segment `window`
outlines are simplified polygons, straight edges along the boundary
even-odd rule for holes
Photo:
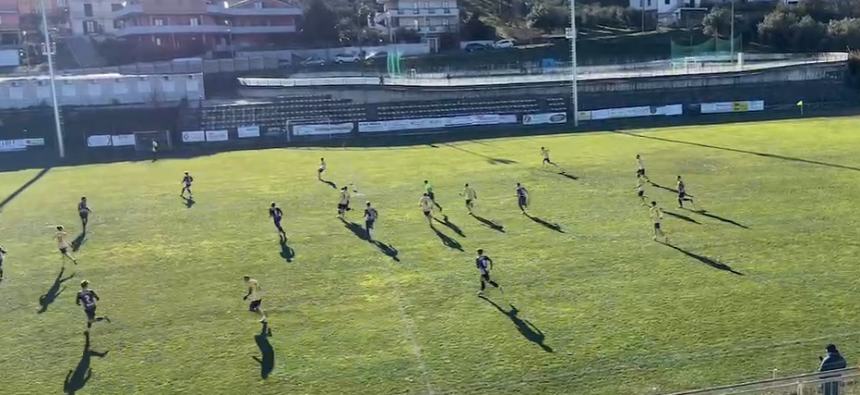
[[[123,5],[119,3],[112,3],[111,6],[111,11],[114,12],[118,11],[122,9],[123,9]]]
[[[154,40],[155,40],[156,47],[157,46],[162,46],[162,42],[161,38],[156,37]]]
[[[156,26],[164,26],[164,19],[162,18],[154,18],[153,21],[153,25]]]
[[[263,9],[264,4],[260,1],[259,1],[255,3],[254,6],[255,9]]]
[[[84,13],[86,17],[93,17],[93,7],[91,3],[85,3],[84,6]]]
[[[199,26],[200,24],[200,18],[198,17],[194,17],[190,18],[190,25],[193,26]]]
[[[671,0],[664,0],[664,4],[666,5],[670,5],[671,4]]]
[[[96,31],[96,26],[95,21],[88,20],[83,22],[83,26],[84,34],[88,34],[95,33]]]
[[[651,7],[652,3],[652,0],[647,0],[647,6],[650,7]]]

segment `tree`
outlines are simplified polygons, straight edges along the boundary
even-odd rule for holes
[[[311,44],[316,44],[329,45],[337,43],[340,37],[337,28],[338,19],[336,14],[327,6],[324,0],[312,0],[308,8],[305,12],[304,18],[301,29],[302,36],[305,42]]]
[[[827,26],[822,23],[815,20],[810,15],[806,15],[798,22],[794,29],[792,36],[792,47],[794,50],[807,51],[812,51],[819,50],[827,37]]]
[[[783,7],[779,7],[765,16],[764,20],[758,25],[758,32],[762,43],[773,46],[779,49],[785,49],[789,48],[794,40],[793,34],[795,25],[798,23],[798,17],[794,13]]]
[[[848,48],[855,48],[860,47],[860,19],[854,18],[846,18],[839,20],[831,20],[827,27],[827,33],[831,42],[832,47],[841,49]]]
[[[567,9],[559,6],[553,6],[540,3],[532,9],[526,18],[529,27],[539,29],[549,33],[556,31],[561,30],[570,25],[569,18],[569,13]]]
[[[463,25],[461,31],[463,37],[466,41],[479,40],[494,40],[496,37],[496,32],[494,28],[484,23],[480,18],[480,13],[472,13]]]
[[[704,18],[702,22],[704,29],[704,34],[708,36],[718,36],[727,37],[731,35],[731,28],[732,16],[731,9],[726,7],[714,7]],[[735,15],[735,22],[736,28],[742,26],[739,16]]]

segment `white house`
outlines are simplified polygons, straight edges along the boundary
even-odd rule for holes
[[[69,14],[69,21],[73,35],[87,35],[110,34],[114,32],[116,28],[113,16],[113,13],[123,8],[123,0],[68,0]]]

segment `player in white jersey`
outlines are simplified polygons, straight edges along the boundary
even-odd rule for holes
[[[67,240],[68,235],[61,224],[56,227],[57,232],[56,232],[54,237],[57,242],[57,245],[62,257],[64,258],[63,262],[67,259],[71,260],[76,266],[77,264],[76,258],[71,254],[70,250],[71,246]]]
[[[347,187],[345,186],[341,188],[340,199],[338,205],[338,216],[340,219],[344,219],[345,212],[350,210],[349,205],[351,197]]]
[[[640,178],[645,180],[646,181],[650,182],[650,181],[646,175],[646,171],[641,157],[638,153],[636,156],[637,167],[636,174],[637,178]]]
[[[669,243],[669,239],[662,229],[661,224],[663,217],[663,212],[661,208],[657,205],[656,201],[652,201],[650,210],[648,211],[653,223],[654,233],[652,240],[657,241],[659,237],[664,237],[665,243]]]
[[[1,282],[4,278],[4,272],[3,265],[5,257],[7,253],[7,251],[2,247],[4,246],[0,245],[0,280]]]
[[[325,160],[325,158],[320,158],[320,164],[318,168],[318,180],[322,180],[322,176],[325,171],[327,170],[327,166]]]
[[[432,213],[434,205],[433,201],[430,197],[428,193],[424,193],[419,201],[419,205],[425,217],[430,225],[432,226],[433,215]]]
[[[467,209],[469,214],[472,215],[475,204],[475,202],[478,198],[475,189],[466,183],[464,187],[464,191],[461,195],[465,198],[465,205]]]
[[[261,316],[260,322],[265,323],[267,322],[267,317],[265,311],[261,308],[262,298],[262,289],[259,285],[258,281],[247,275],[244,278],[245,283],[248,288],[248,292],[243,298],[243,300],[250,300],[249,311],[259,313]]]
[[[558,165],[551,161],[550,156],[550,152],[547,148],[543,147],[541,147],[540,152],[543,159],[542,162],[542,166],[544,166],[548,164],[551,165],[556,166]]]

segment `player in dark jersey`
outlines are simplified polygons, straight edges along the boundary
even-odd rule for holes
[[[283,213],[281,209],[275,204],[277,203],[272,202],[269,211],[269,215],[272,219],[277,230],[281,241],[286,241],[287,239],[286,233],[282,227],[281,222],[283,217]]]
[[[373,240],[372,233],[376,219],[378,218],[378,213],[376,209],[372,207],[371,203],[369,200],[366,204],[366,208],[364,212],[365,227],[367,234],[367,238],[368,242]]]
[[[1,282],[4,278],[3,264],[4,262],[5,256],[8,252],[2,247],[4,246],[0,245],[0,280]]]
[[[87,317],[87,333],[94,322],[106,321],[110,324],[110,319],[106,316],[96,316],[96,303],[99,299],[99,298],[95,291],[88,288],[89,283],[86,279],[81,282],[81,291],[78,292],[76,302],[77,305],[82,306]]]
[[[522,213],[526,214],[529,202],[528,195],[528,190],[523,186],[519,182],[516,185],[516,191],[518,202],[518,206]]]
[[[679,208],[683,208],[683,201],[689,201],[695,206],[692,196],[688,195],[686,192],[686,187],[680,174],[677,178],[677,182],[678,200]]]
[[[82,233],[86,233],[88,223],[88,219],[89,215],[92,211],[88,206],[87,198],[82,196],[78,206],[78,211],[82,224]]]
[[[194,180],[187,170],[183,177],[181,182],[183,185],[180,196],[184,198],[186,190],[188,193],[188,199],[193,199],[192,189],[192,184]]]
[[[484,251],[481,249],[477,250],[476,266],[480,273],[480,289],[478,292],[478,296],[484,296],[484,292],[487,283],[498,289],[503,293],[500,285],[490,279],[490,271],[493,266],[493,261],[488,256],[484,255]]]

